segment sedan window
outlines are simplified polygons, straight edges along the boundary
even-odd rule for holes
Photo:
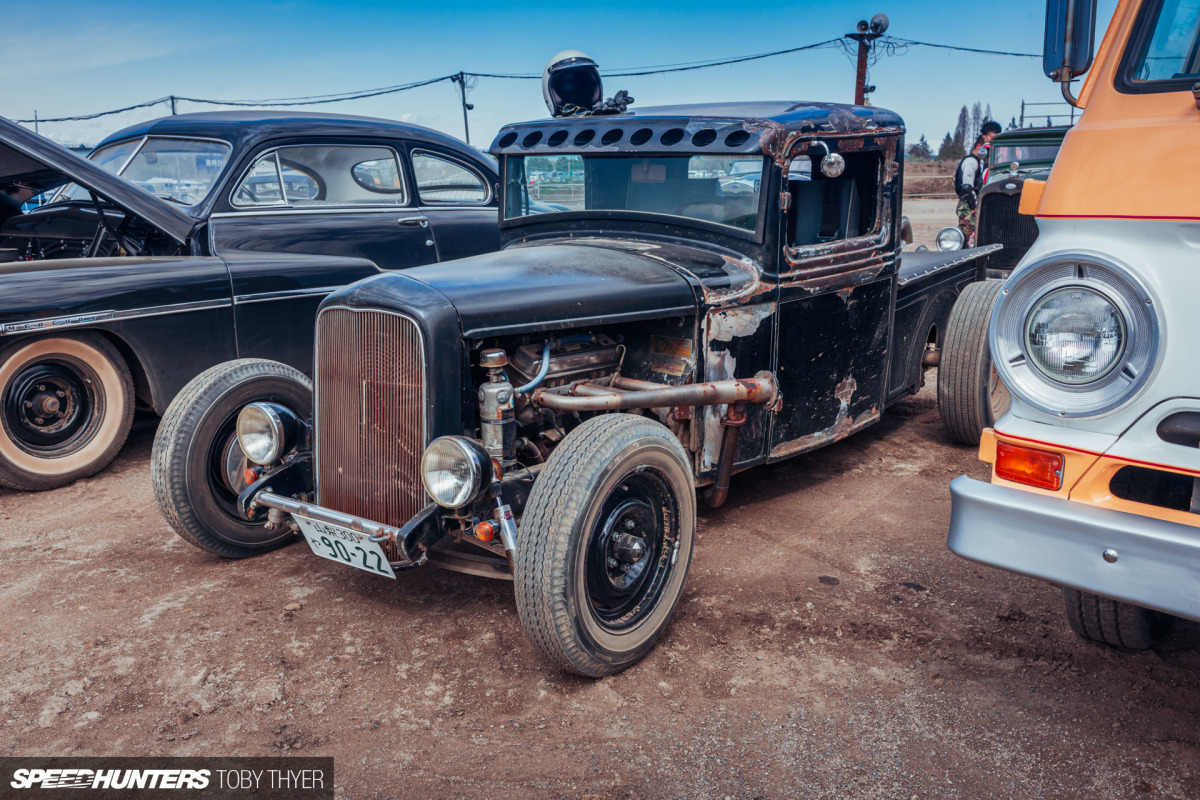
[[[282,205],[284,202],[277,163],[276,154],[272,152],[258,159],[233,194],[232,203],[237,206]]]
[[[395,150],[386,147],[339,145],[282,146],[261,158],[248,173],[232,196],[233,206],[287,206],[293,208],[363,206],[396,206],[406,204],[407,195]]]
[[[431,154],[417,151],[413,153],[412,161],[419,196],[422,203],[485,203],[488,198],[488,190],[484,181],[474,172],[458,164]]]
[[[108,171],[163,199],[183,205],[197,205],[207,196],[227,162],[232,147],[227,143],[209,140],[151,136],[144,139],[119,142],[98,149],[88,156],[89,160]],[[88,198],[88,190],[70,183],[57,195],[56,200]]]

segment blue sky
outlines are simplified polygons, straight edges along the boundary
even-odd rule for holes
[[[42,0],[37,3],[5,3],[0,45],[0,115],[10,118],[69,116],[115,108],[170,94],[237,100],[331,93],[414,81],[458,71],[539,73],[550,55],[564,48],[584,49],[606,70],[735,56],[793,47],[839,36],[876,12],[889,14],[891,36],[972,47],[1041,53],[1045,3],[1031,0],[970,5],[942,0],[784,3],[660,0],[655,4],[625,0],[587,5],[539,0],[517,4],[476,2],[331,2],[320,0],[71,3]],[[902,54],[881,56],[871,72],[874,104],[894,109],[906,119],[911,143],[924,133],[935,148],[965,102],[983,101],[1003,123],[1019,113],[1020,101],[1059,101],[1057,88],[1042,75],[1040,60],[960,53],[912,47]],[[852,102],[855,66],[840,50],[826,49],[693,72],[606,80],[606,96],[624,87],[643,105],[715,100],[798,99]],[[457,85],[444,83],[402,93],[305,109],[403,119],[463,136]],[[484,148],[504,122],[546,117],[538,81],[481,79],[471,93],[471,141]],[[45,124],[40,131],[61,141],[93,143],[124,125],[169,113],[161,106],[86,122]],[[1100,0],[1098,31],[1102,32],[1115,7],[1115,0]],[[180,103],[180,111],[211,109]]]

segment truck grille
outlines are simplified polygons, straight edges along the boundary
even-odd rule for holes
[[[1034,217],[1018,213],[1020,194],[1006,195],[998,192],[981,197],[977,233],[977,245],[1002,243],[1004,249],[988,256],[987,269],[1012,270],[1038,237],[1038,230]]]
[[[332,509],[393,526],[403,526],[427,502],[419,476],[419,463],[425,444],[424,358],[420,333],[412,319],[390,313],[333,308],[322,311],[317,322],[315,385],[316,460],[319,504]],[[385,546],[389,559],[400,560],[399,552]]]

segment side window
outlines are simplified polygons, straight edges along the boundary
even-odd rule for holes
[[[791,211],[788,217],[788,242],[793,248],[870,235],[878,231],[877,209],[881,158],[878,153],[844,153],[845,167],[841,175],[829,178],[807,156],[794,159],[788,171],[788,189],[792,196]]]
[[[1132,79],[1136,82],[1145,82],[1175,80],[1194,80],[1200,76],[1200,6],[1193,0],[1162,0],[1153,23],[1153,27],[1139,57],[1132,70]]]
[[[275,153],[273,152],[259,158],[233,193],[231,200],[233,205],[243,207],[282,205],[284,201],[279,176],[279,172]]]
[[[399,206],[407,203],[407,195],[395,150],[386,147],[342,145],[304,145],[281,147],[257,161],[232,196],[233,204],[240,207],[271,205],[295,208],[345,206]]]
[[[417,192],[422,203],[487,203],[489,192],[484,180],[474,172],[450,160],[419,151],[415,151],[412,156],[412,163],[417,184]]]

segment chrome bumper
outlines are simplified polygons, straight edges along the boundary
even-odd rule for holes
[[[947,544],[952,552],[977,562],[1190,619],[1200,620],[1200,528],[985,483],[960,476],[951,483],[952,512]]]
[[[366,535],[373,541],[381,543],[393,543],[400,556],[400,560],[388,563],[394,568],[420,567],[427,561],[427,553],[416,544],[422,531],[435,515],[436,506],[430,504],[399,529],[316,505],[303,502],[262,490],[254,496],[251,507],[257,506],[280,510],[292,516],[298,516],[347,528]]]

